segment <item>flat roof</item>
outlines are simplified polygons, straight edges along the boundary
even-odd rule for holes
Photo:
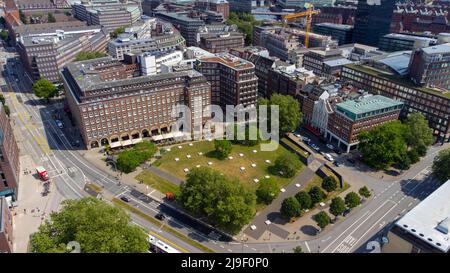
[[[353,100],[348,100],[337,104],[337,107],[354,114],[357,115],[372,112],[379,110],[397,106],[403,105],[403,103],[399,101],[394,100],[384,96],[378,95],[370,95],[372,96],[363,97],[359,99]]]
[[[345,58],[340,58],[338,59],[337,59],[326,61],[323,63],[325,64],[332,67],[345,65],[348,64],[349,64],[354,62]]]
[[[326,23],[320,23],[315,25],[318,26],[322,26],[329,27],[334,29],[345,30],[349,30],[353,29],[353,26],[351,25],[336,24],[325,22]]]
[[[425,53],[430,54],[435,54],[450,53],[450,43],[445,43],[447,44],[442,44],[429,47],[423,48],[422,49]]]
[[[395,225],[408,232],[408,233],[421,240],[444,252],[450,252],[450,235],[448,231],[450,219],[450,180],[448,180],[420,203],[397,221]],[[447,233],[445,233],[445,229],[447,229]]]
[[[216,56],[206,57],[200,58],[200,61],[205,62],[218,62],[226,65],[234,69],[245,69],[254,68],[254,64],[250,62],[238,57],[228,53],[222,52],[224,53],[218,53],[214,55]]]

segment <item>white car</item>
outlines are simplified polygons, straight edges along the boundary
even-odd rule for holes
[[[252,230],[256,230],[257,227],[255,225],[251,225],[250,227]]]
[[[266,225],[270,225],[271,223],[271,221],[270,220],[266,220],[265,223]]]
[[[331,162],[335,161],[334,160],[334,158],[329,154],[327,152],[324,156],[325,158]]]
[[[59,127],[57,128],[63,129],[64,127],[63,123],[61,122],[63,121],[57,120],[55,121],[57,126]]]
[[[334,146],[330,144],[326,144],[326,147],[330,148],[328,149],[334,150]]]

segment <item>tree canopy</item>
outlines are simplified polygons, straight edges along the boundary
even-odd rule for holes
[[[369,198],[371,196],[371,192],[370,191],[367,187],[368,186],[364,186],[360,188],[358,192],[359,192],[360,195],[366,198]]]
[[[332,192],[336,190],[338,186],[338,184],[336,180],[333,176],[327,176],[329,177],[325,177],[322,182],[322,188],[328,192]]]
[[[305,210],[308,209],[312,208],[313,203],[312,202],[311,197],[308,193],[304,191],[299,191],[295,196],[295,197],[299,203],[301,207],[301,209]]]
[[[218,158],[223,159],[225,158],[231,153],[232,149],[232,145],[230,141],[228,140],[219,140],[215,139],[214,142],[215,152]]]
[[[280,175],[284,177],[293,177],[301,167],[301,163],[297,156],[295,154],[291,153],[285,153],[277,157],[277,158],[274,163],[273,170],[274,171],[276,175]]]
[[[340,197],[336,197],[332,199],[329,210],[330,210],[330,213],[336,217],[339,215],[340,215],[345,211],[346,207],[344,200]]]
[[[57,95],[58,92],[56,87],[53,83],[46,79],[42,78],[41,79],[37,81],[32,85],[32,89],[34,90],[36,96],[40,98],[44,98],[47,100]]]
[[[256,194],[258,201],[262,203],[269,204],[277,197],[280,191],[277,181],[272,178],[266,178],[259,182],[259,185],[257,191],[256,189]]]
[[[49,23],[53,23],[56,22],[56,19],[52,13],[48,13],[47,19]]]
[[[313,206],[314,205],[322,201],[326,198],[326,194],[321,188],[317,186],[313,186],[309,191],[308,194],[310,195]]]
[[[99,58],[107,56],[107,54],[102,52],[96,51],[82,51],[76,55],[75,60],[76,61],[81,61],[93,59]]]
[[[127,150],[120,153],[117,159],[117,169],[125,173],[129,173],[134,171],[138,166],[146,161],[152,157],[156,153],[157,149],[156,145],[154,143],[143,141],[143,142],[136,144],[131,150]]]
[[[120,26],[122,27],[119,27],[112,32],[110,33],[110,37],[113,38],[117,38],[120,34],[125,32],[125,28],[127,27],[124,26]]]
[[[432,169],[433,176],[437,178],[439,180],[443,182],[447,181],[450,177],[450,148],[449,148],[439,152],[439,153],[435,158],[433,162]]]
[[[273,94],[270,99],[260,99],[258,102],[259,105],[266,105],[268,106],[273,105],[277,105],[279,108],[279,120],[280,134],[284,135],[285,133],[293,131],[297,129],[302,120],[302,114],[300,110],[300,104],[296,99],[289,95]],[[268,119],[271,120],[270,111],[270,106],[269,108]]]
[[[188,174],[186,182],[181,185],[180,192],[176,197],[179,202],[189,211],[197,216],[205,216],[213,223],[227,231],[234,233],[239,232],[243,225],[247,224],[253,217],[255,213],[256,198],[255,194],[236,179],[231,179],[208,167],[193,168]]]
[[[35,253],[55,253],[70,252],[67,248],[68,243],[74,241],[79,243],[83,253],[142,253],[148,251],[147,234],[140,228],[131,224],[129,216],[121,209],[110,205],[105,202],[92,197],[75,200],[67,200],[63,201],[61,211],[52,213],[49,220],[47,220],[40,226],[38,231],[31,236],[31,251]]]
[[[299,203],[295,197],[288,197],[282,202],[281,211],[280,211],[283,216],[289,219],[294,218],[292,217],[297,217],[301,215],[301,208]]]
[[[348,208],[352,208],[356,207],[361,203],[361,199],[359,195],[358,194],[354,192],[349,192],[345,197],[345,204],[346,204]]]
[[[227,21],[225,22],[229,25],[236,25],[240,31],[244,33],[245,35],[245,43],[246,45],[250,45],[252,44],[253,36],[253,27],[260,24],[260,22],[256,21],[254,16],[252,14],[246,13],[239,13],[231,12]]]
[[[326,227],[331,221],[331,219],[328,214],[324,211],[322,211],[315,215],[314,214],[314,219],[319,227],[322,229]]]

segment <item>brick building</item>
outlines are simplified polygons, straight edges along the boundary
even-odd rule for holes
[[[72,63],[65,67],[61,75],[65,87],[66,97],[72,114],[88,149],[108,144],[112,147],[128,146],[141,141],[145,138],[157,141],[176,137],[171,132],[178,119],[171,116],[171,111],[176,104],[181,104],[190,107],[193,124],[204,124],[209,117],[206,113],[193,112],[200,106],[205,107],[211,104],[211,87],[204,76],[193,70],[177,71],[149,76],[140,76],[139,66],[134,58],[126,58],[126,62],[120,62],[109,57]]]
[[[11,253],[13,250],[13,219],[11,211],[9,209],[8,204],[6,200],[3,196],[0,196],[0,254],[3,253]]]
[[[224,0],[197,0],[195,3],[195,7],[201,10],[208,10],[216,12],[222,14],[225,20],[229,18],[230,11],[230,7],[228,1]]]

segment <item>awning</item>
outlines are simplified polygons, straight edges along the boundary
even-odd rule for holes
[[[154,135],[156,136],[152,136],[152,138],[154,141],[158,141],[163,139],[163,136],[161,135]]]
[[[117,142],[111,142],[110,147],[111,148],[121,147],[122,145],[120,141],[115,141]]]
[[[180,131],[177,131],[173,133],[173,137],[184,137],[185,135],[186,134]]]
[[[173,138],[173,133],[166,133],[168,134],[164,134],[162,135],[163,139],[166,139]]]
[[[142,142],[142,138],[135,138],[137,139],[133,139],[131,140],[132,144],[136,144]]]
[[[121,140],[122,146],[128,146],[133,144],[131,140],[123,140],[122,142]]]

